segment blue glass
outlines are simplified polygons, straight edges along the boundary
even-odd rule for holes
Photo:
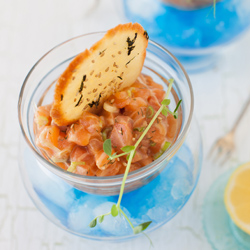
[[[51,222],[72,233],[89,239],[113,241],[127,239],[141,235],[134,235],[133,231],[123,216],[106,216],[102,223],[98,223],[96,227],[92,229],[88,226],[91,220],[100,215],[109,212],[113,204],[117,203],[119,191],[122,183],[122,175],[106,177],[99,177],[83,176],[68,172],[52,164],[43,157],[35,145],[35,138],[33,130],[34,120],[34,113],[37,106],[49,104],[53,100],[55,79],[60,75],[73,57],[92,45],[96,41],[103,37],[103,33],[93,33],[74,38],[59,45],[42,57],[26,78],[20,93],[19,106],[19,120],[24,137],[21,139],[19,163],[22,177],[26,190],[37,207]],[[153,77],[154,80],[165,88],[167,87],[165,79],[171,78],[175,79],[174,85],[170,95],[171,102],[170,109],[174,109],[180,99],[182,99],[177,124],[178,134],[176,140],[163,155],[150,164],[138,170],[129,173],[125,187],[125,192],[121,204],[122,208],[135,226],[143,222],[152,220],[152,224],[147,228],[147,233],[161,226],[175,216],[187,202],[197,184],[201,168],[202,152],[201,139],[197,123],[193,116],[193,95],[191,83],[184,69],[174,57],[166,50],[149,40],[147,54],[142,72]]]
[[[214,17],[212,5],[194,10],[182,9],[169,5],[160,0],[123,0],[123,5],[125,14],[128,20],[134,22],[139,22],[148,32],[151,39],[164,46],[177,56],[184,65],[186,69],[192,69],[191,63],[197,63],[193,68],[198,68],[208,66],[216,59],[216,53],[220,47],[232,41],[246,30],[250,24],[250,0],[225,0],[219,1],[216,5],[216,17]]]
[[[209,242],[214,250],[250,250],[250,236],[237,227],[230,218],[225,207],[224,200],[224,191],[230,176],[233,171],[231,170],[226,173],[217,179],[212,185],[205,198],[203,208],[203,225],[205,233]]]
[[[131,228],[123,216],[113,217],[111,215],[106,217],[103,223],[99,223],[94,229],[88,226],[92,219],[99,215],[110,211],[112,205],[117,202],[119,196],[104,196],[85,193],[73,187],[49,171],[38,162],[26,145],[22,155],[23,167],[21,165],[22,173],[24,168],[28,177],[22,177],[31,181],[32,189],[25,185],[32,199],[37,206],[48,218],[53,217],[53,221],[57,220],[60,225],[65,229],[81,236],[89,238],[101,239],[126,238],[134,237],[133,232]],[[187,201],[192,193],[197,183],[193,176],[194,166],[194,161],[192,153],[185,142],[161,173],[152,181],[148,184],[134,191],[124,194],[121,206],[135,226],[146,221],[153,220],[149,231],[154,230],[168,221],[177,214]]]

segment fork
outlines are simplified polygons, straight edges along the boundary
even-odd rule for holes
[[[209,153],[209,159],[217,150],[217,152],[214,157],[213,161],[218,161],[220,157],[221,159],[222,157],[221,164],[222,165],[229,159],[235,148],[234,136],[237,128],[245,114],[250,104],[250,95],[240,114],[238,118],[234,124],[231,130],[225,135],[217,140],[212,147]]]

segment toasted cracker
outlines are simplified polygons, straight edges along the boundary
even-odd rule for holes
[[[128,23],[116,27],[108,31],[103,38],[92,46],[90,50],[86,50],[77,56],[73,60],[58,80],[55,90],[53,108],[52,106],[51,114],[54,123],[60,126],[71,124],[79,119],[84,111],[96,113],[100,108],[105,100],[111,95],[132,84],[139,75],[142,69],[146,54],[146,50],[148,42],[148,35],[141,25],[137,24]]]

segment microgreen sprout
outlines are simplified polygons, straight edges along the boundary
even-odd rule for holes
[[[217,0],[214,0],[213,3],[213,7],[214,13],[213,11],[214,17],[215,19],[216,15],[216,4]]]
[[[172,116],[173,114],[176,119],[177,117],[177,112],[180,105],[182,101],[179,101],[173,113],[167,107],[170,103],[170,99],[168,99],[174,80],[170,78],[168,89],[164,100],[162,101],[161,106],[155,114],[154,110],[150,105],[147,111],[148,115],[148,118],[153,116],[147,127],[135,129],[142,133],[138,140],[136,141],[135,145],[127,145],[120,149],[124,152],[120,154],[116,153],[112,154],[112,147],[111,140],[107,138],[104,142],[103,147],[104,152],[108,155],[108,160],[113,160],[122,156],[127,155],[127,164],[125,172],[123,178],[117,203],[111,207],[111,211],[105,214],[98,216],[92,220],[89,226],[94,228],[97,224],[97,220],[99,219],[99,224],[103,221],[105,216],[110,215],[114,217],[119,215],[123,215],[131,227],[134,234],[140,233],[147,229],[152,222],[153,221],[149,221],[139,224],[141,225],[134,226],[130,220],[120,206],[122,198],[124,192],[125,184],[130,168],[131,164],[137,148],[152,126],[155,121],[156,121],[158,116],[162,113],[162,114],[167,116],[169,112]],[[165,150],[166,151],[171,145],[171,142],[166,142],[159,153],[160,154],[157,158],[161,156]]]
[[[216,7],[217,1],[220,1],[218,0],[213,0],[213,4],[210,10],[207,15],[208,16],[211,12],[212,11],[213,11],[213,15],[215,19],[216,17]]]

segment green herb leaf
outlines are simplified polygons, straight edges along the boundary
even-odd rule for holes
[[[170,99],[164,99],[161,103],[162,105],[167,106],[170,104]]]
[[[104,219],[104,215],[101,215],[99,218],[99,223],[102,223]]]
[[[145,129],[145,127],[138,127],[133,129],[135,131],[143,132]]]
[[[170,147],[171,143],[172,142],[165,142],[163,146],[159,152],[154,155],[154,159],[156,160],[157,159]]]
[[[68,172],[72,172],[75,171],[76,167],[80,165],[85,165],[85,162],[81,161],[77,162],[78,161],[72,161],[70,166],[69,166],[67,170]]]
[[[115,217],[118,215],[118,209],[116,205],[117,204],[114,204],[111,209],[111,214],[114,218]]]
[[[108,139],[104,141],[103,145],[103,149],[105,153],[109,156],[111,156],[112,152],[112,150],[111,139]]]
[[[136,148],[133,146],[127,145],[129,146],[125,146],[121,148],[122,151],[128,153],[134,150]]]
[[[174,113],[176,113],[182,101],[183,100],[179,100],[179,102],[177,104],[176,109],[175,107]]]
[[[165,151],[170,147],[171,143],[171,142],[166,141],[164,144],[164,145],[162,148],[163,153]]]
[[[152,106],[148,106],[146,112],[146,117],[149,118],[153,117],[154,113],[154,110]]]
[[[168,111],[170,111],[164,106],[161,112],[164,116],[167,116],[168,115]]]
[[[90,222],[89,227],[94,228],[97,224],[97,219],[96,218],[94,219]]]
[[[161,151],[157,153],[153,156],[155,161],[157,159],[164,153],[162,151]]]
[[[134,235],[135,234],[136,234],[140,233],[146,229],[147,229],[147,227],[153,222],[151,221],[147,221],[149,222],[145,222],[133,228]]]

